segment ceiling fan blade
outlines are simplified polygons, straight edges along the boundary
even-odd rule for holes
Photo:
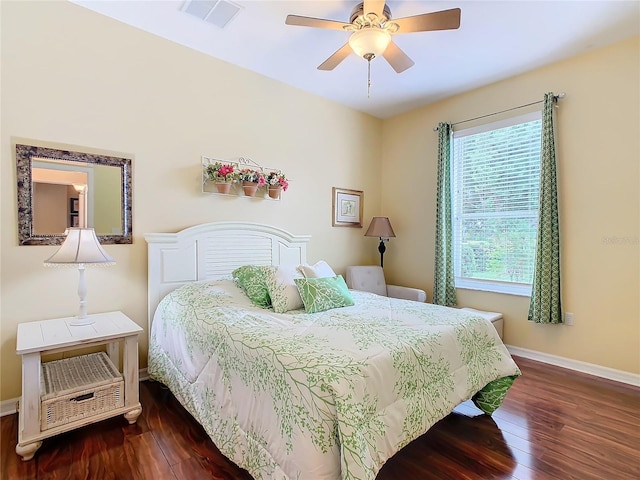
[[[461,11],[459,8],[446,10],[397,19],[392,19],[393,23],[397,24],[399,28],[396,34],[416,32],[455,29],[459,28]]]
[[[365,15],[368,13],[375,13],[379,18],[383,18],[383,12],[385,4],[385,0],[364,0],[363,5],[363,14]]]
[[[386,49],[382,55],[397,73],[401,73],[414,65],[414,61],[409,58],[394,42],[391,42]]]
[[[287,15],[285,23],[288,25],[303,26],[329,29],[344,30],[343,26],[347,26],[351,24],[332,20],[320,19],[309,17],[294,15]]]
[[[347,43],[335,52],[320,65],[316,68],[319,70],[323,70],[327,71],[332,70],[344,60],[352,51],[351,46]]]

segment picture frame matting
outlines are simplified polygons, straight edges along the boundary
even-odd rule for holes
[[[334,187],[332,189],[332,226],[336,227],[340,226],[349,227],[362,228],[364,191]]]

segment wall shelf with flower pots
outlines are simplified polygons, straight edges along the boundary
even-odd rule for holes
[[[202,193],[260,199],[280,200],[284,191],[288,189],[288,180],[281,170],[262,166],[250,159],[241,157],[236,160],[221,160],[202,155]]]

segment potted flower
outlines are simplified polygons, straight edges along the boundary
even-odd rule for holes
[[[271,171],[266,177],[266,184],[268,185],[268,189],[269,197],[275,199],[280,198],[281,192],[287,190],[288,186],[288,182],[284,173],[279,170],[277,171]]]
[[[237,172],[235,172],[233,165],[217,162],[216,163],[210,164],[206,167],[206,173],[209,180],[216,184],[216,187],[219,193],[229,193],[232,182],[233,184],[237,179]]]
[[[239,171],[239,179],[242,183],[244,194],[248,196],[255,196],[257,188],[265,184],[265,176],[261,171],[249,168],[245,168]]]

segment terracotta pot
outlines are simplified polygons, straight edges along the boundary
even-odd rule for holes
[[[258,183],[256,182],[243,181],[242,185],[243,189],[245,195],[253,197],[256,193],[258,188]]]
[[[230,191],[231,187],[231,183],[216,183],[216,188],[218,193],[228,194]]]
[[[282,187],[280,186],[269,186],[268,191],[269,197],[273,199],[279,199],[281,195]]]

